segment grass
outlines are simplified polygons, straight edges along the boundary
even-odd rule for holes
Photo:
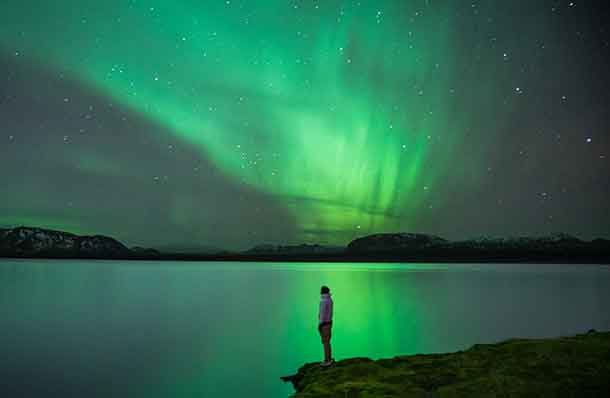
[[[286,380],[292,382],[296,391],[294,398],[318,397],[322,398],[415,397],[438,398],[470,397],[502,398],[525,397],[610,397],[610,332],[599,333],[592,331],[586,334],[549,339],[513,339],[495,344],[476,345],[467,350],[445,354],[401,356],[374,361],[367,358],[355,358],[342,360],[325,369],[314,363],[306,364]]]

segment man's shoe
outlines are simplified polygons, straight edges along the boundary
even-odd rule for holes
[[[325,367],[331,366],[334,362],[334,359],[330,359],[332,360],[326,361],[321,362],[320,366]]]

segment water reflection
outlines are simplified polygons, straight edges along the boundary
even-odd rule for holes
[[[476,342],[490,342],[509,337],[540,337],[581,332],[591,328],[610,329],[610,315],[605,309],[610,300],[610,272],[607,267],[583,266],[379,264],[283,264],[106,262],[1,260],[0,265],[0,353],[0,380],[9,380],[7,396],[30,396],[53,395],[179,397],[183,396],[286,397],[292,388],[279,382],[278,376],[292,372],[304,362],[322,360],[322,349],[316,328],[320,285],[325,284],[332,288],[334,303],[333,352],[337,359],[356,356],[382,357],[421,352],[442,352],[465,348]]]

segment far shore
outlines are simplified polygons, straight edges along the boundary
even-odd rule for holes
[[[347,262],[424,263],[569,263],[610,264],[610,240],[599,238],[586,242],[570,235],[560,233],[541,237],[487,238],[459,241],[450,241],[438,236],[419,233],[381,233],[364,236],[353,240],[344,246],[327,246],[318,244],[276,245],[262,244],[245,251],[195,249],[187,252],[172,248],[161,251],[155,249],[136,246],[130,248],[114,238],[102,235],[78,235],[67,232],[34,227],[21,226],[9,229],[0,229],[0,257],[22,258],[95,259],[180,261],[293,262]]]
[[[112,257],[100,256],[78,256],[50,255],[30,256],[0,255],[0,258],[29,259],[76,259],[138,261],[174,261],[197,262],[260,262],[321,263],[477,263],[481,264],[490,263],[557,264],[591,264],[610,265],[610,258],[606,256],[577,256],[523,255],[519,256],[497,255],[475,256],[470,255],[456,256],[434,255],[435,254],[407,256],[403,255],[378,255],[364,256],[343,254],[281,255],[205,254],[162,253],[156,256],[143,256],[133,255]]]

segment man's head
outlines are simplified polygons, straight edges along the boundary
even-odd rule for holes
[[[330,293],[330,289],[326,286],[322,286],[321,289],[321,294],[328,294]]]

